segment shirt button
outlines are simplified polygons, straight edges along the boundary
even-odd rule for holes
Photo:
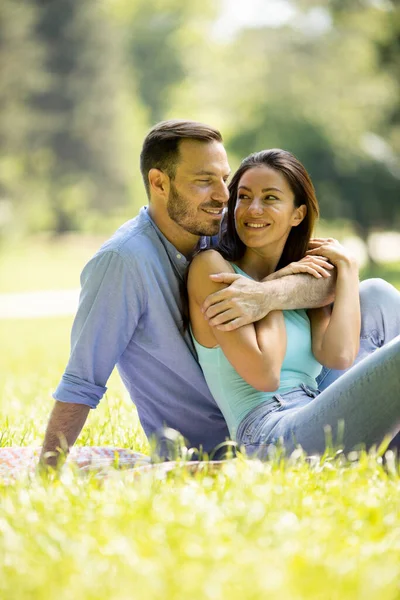
[[[179,253],[175,256],[179,259],[183,258],[181,257],[183,256]]]

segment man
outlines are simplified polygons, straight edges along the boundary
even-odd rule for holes
[[[222,212],[228,200],[227,180],[230,172],[220,133],[207,125],[186,121],[166,121],[155,126],[145,138],[141,155],[141,170],[149,202],[136,218],[123,225],[86,266],[81,277],[82,289],[79,306],[72,330],[71,355],[63,377],[54,395],[56,401],[48,423],[41,459],[52,465],[56,464],[61,440],[72,446],[81,431],[90,409],[94,409],[106,391],[106,384],[115,364],[137,408],[141,423],[147,436],[152,436],[165,426],[178,430],[192,446],[209,452],[228,437],[226,424],[208,389],[196,360],[190,333],[182,331],[181,296],[188,261],[195,249],[208,243],[207,237],[218,233]],[[204,310],[212,325],[230,329],[258,320],[271,310],[321,306],[332,300],[333,282],[325,279],[318,280],[308,275],[293,275],[270,282],[258,283],[233,275],[220,275],[216,279],[233,285],[207,299]]]

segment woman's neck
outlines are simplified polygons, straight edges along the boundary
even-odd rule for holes
[[[239,260],[235,261],[238,267],[255,280],[260,281],[275,271],[280,259],[282,252],[280,249],[272,254],[271,252],[266,253],[264,249],[253,249],[247,248],[243,257]]]

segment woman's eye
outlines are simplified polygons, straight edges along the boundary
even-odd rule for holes
[[[264,201],[274,201],[278,200],[278,198],[272,195],[269,195],[264,198]]]
[[[238,199],[241,200],[248,200],[249,198],[249,196],[245,194],[241,193],[238,194]]]

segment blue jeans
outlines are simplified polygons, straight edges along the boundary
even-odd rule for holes
[[[265,458],[277,444],[282,444],[290,454],[299,444],[307,454],[324,453],[326,446],[326,427],[329,426],[334,443],[338,443],[347,451],[362,445],[368,448],[381,442],[385,436],[394,437],[400,430],[400,293],[392,286],[380,279],[372,279],[360,283],[360,294],[362,321],[360,351],[354,365],[346,371],[323,370],[318,380],[318,389],[311,389],[303,385],[283,394],[276,394],[273,399],[253,409],[240,424],[237,433],[237,443],[245,448],[247,454]]]

